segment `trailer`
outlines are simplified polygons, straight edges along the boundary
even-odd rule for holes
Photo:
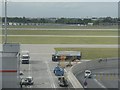
[[[72,61],[76,60],[80,60],[81,58],[81,52],[79,51],[57,51],[53,54],[52,55],[52,61],[60,61],[62,57],[63,57],[65,61],[67,61],[72,60]]]

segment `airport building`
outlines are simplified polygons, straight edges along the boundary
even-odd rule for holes
[[[19,88],[19,84],[20,76],[19,78],[20,63],[20,54],[19,56],[20,49],[20,45],[18,44],[11,44],[7,43],[9,44],[3,44],[3,51],[0,52],[0,62],[2,62],[2,67],[0,71],[0,75],[2,75],[2,83],[1,81],[2,85],[1,83],[2,88]]]

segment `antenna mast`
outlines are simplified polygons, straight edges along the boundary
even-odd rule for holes
[[[7,43],[7,0],[5,0],[5,43]]]

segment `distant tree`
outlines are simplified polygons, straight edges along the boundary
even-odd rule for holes
[[[19,17],[7,17],[7,21],[9,22],[24,23],[52,23],[67,24],[83,24],[94,23],[94,25],[99,25],[99,23],[117,23],[119,21],[120,23],[120,18],[113,18],[109,17],[99,18],[97,20],[93,20],[88,18],[83,19],[77,18],[65,18],[63,17],[58,19],[52,18],[33,18]],[[6,21],[5,20],[4,16],[3,18],[2,16],[2,22]]]

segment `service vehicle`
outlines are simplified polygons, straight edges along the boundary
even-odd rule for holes
[[[59,86],[64,87],[68,87],[68,83],[67,79],[63,76],[59,76],[61,77],[58,77],[58,82]]]
[[[64,69],[62,67],[58,66],[57,65],[54,69],[54,71],[53,71],[56,76],[63,76],[64,74]]]
[[[53,54],[52,55],[52,61],[60,61],[62,56],[64,56],[65,61],[70,60],[74,61],[75,60],[80,60],[81,58],[81,52],[79,51],[57,51]]]
[[[85,70],[85,74],[84,77],[87,78],[91,78],[92,74],[90,70]]]
[[[30,54],[29,56],[29,51],[22,51],[21,54],[21,63],[24,64],[29,64]]]
[[[19,74],[20,75],[24,75],[24,74],[21,70]]]
[[[34,84],[33,79],[33,77],[29,76],[30,77],[22,78],[21,77],[20,85],[25,85],[25,86],[29,85],[33,85]]]

